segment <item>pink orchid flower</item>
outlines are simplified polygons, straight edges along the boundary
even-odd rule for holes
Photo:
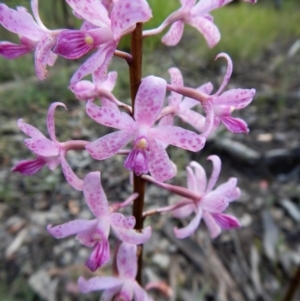
[[[184,23],[188,24],[196,28],[204,37],[209,47],[213,47],[219,42],[220,38],[220,33],[217,27],[214,25],[212,16],[207,13],[226,4],[233,0],[201,0],[196,5],[196,0],[180,0],[181,4],[181,8],[168,17],[171,19],[175,17],[176,20],[171,26],[167,33],[163,36],[162,41],[165,44],[169,46],[174,46],[178,44],[182,37],[184,29]]]
[[[89,208],[94,215],[96,219],[90,220],[79,219],[56,226],[48,225],[47,229],[50,234],[56,238],[64,238],[76,234],[76,238],[84,245],[93,249],[86,263],[87,266],[93,271],[109,261],[110,257],[110,254],[108,238],[111,227],[117,237],[122,241],[136,245],[145,243],[151,237],[151,227],[149,226],[145,228],[141,233],[133,229],[135,225],[135,219],[133,216],[125,217],[122,214],[114,212],[114,209],[119,207],[109,206],[106,196],[100,181],[100,172],[91,172],[85,176],[83,187],[83,191],[85,199]],[[134,200],[137,196],[137,193],[128,198],[124,203],[128,204]]]
[[[25,139],[24,143],[31,151],[38,156],[32,160],[22,160],[17,165],[12,168],[12,172],[18,172],[24,175],[32,175],[38,172],[43,166],[47,165],[50,170],[54,170],[60,163],[66,179],[71,186],[78,190],[82,190],[83,181],[75,175],[65,158],[66,151],[72,148],[72,142],[66,143],[61,143],[56,140],[55,129],[54,114],[57,106],[62,106],[66,108],[64,104],[59,102],[54,102],[49,108],[47,116],[47,126],[50,139],[46,138],[38,129],[26,123],[21,119],[18,120],[18,127],[31,138]]]
[[[150,172],[155,179],[159,181],[165,181],[173,177],[175,173],[167,153],[162,143],[170,144],[185,149],[196,152],[203,148],[205,141],[203,137],[195,133],[176,126],[166,125],[153,126],[162,109],[163,104],[166,91],[166,80],[153,76],[148,76],[142,80],[134,104],[134,120],[130,115],[115,109],[103,107],[98,107],[92,102],[88,102],[86,108],[87,114],[98,123],[121,130],[112,133],[100,138],[93,142],[86,145],[86,148],[94,159],[101,160],[111,157],[131,141],[133,141],[133,148],[126,159],[124,164],[126,168],[133,171],[138,175],[144,174]]]
[[[118,277],[109,277],[105,276],[101,277],[94,277],[86,281],[82,276],[78,280],[78,286],[81,292],[86,293],[99,290],[103,291],[101,296],[101,300],[109,301],[114,300],[120,300],[129,301],[133,300],[138,301],[151,301],[151,299],[143,288],[139,285],[135,279],[137,272],[137,249],[136,245],[126,243],[122,243],[119,248],[117,255],[116,262],[119,274]]]
[[[170,96],[168,97],[168,101],[169,105],[163,109],[164,114],[170,114],[169,119],[174,120],[174,115],[176,115],[182,119],[182,120],[190,125],[199,131],[203,131],[205,123],[205,117],[199,113],[191,109],[201,103],[199,101],[189,97],[185,97],[183,98],[181,94],[172,91]],[[171,78],[171,86],[183,87],[183,78],[181,73],[179,69],[173,67],[168,70]],[[210,93],[212,89],[212,83],[207,83],[195,89],[206,94]]]
[[[225,127],[230,131],[234,133],[241,133],[243,132],[248,133],[249,131],[248,127],[245,121],[239,118],[232,117],[231,115],[233,111],[245,108],[247,106],[251,103],[256,91],[255,89],[232,89],[225,92],[221,94],[221,93],[229,81],[232,73],[233,67],[232,61],[230,57],[225,53],[221,53],[215,58],[217,59],[223,57],[227,60],[228,64],[227,70],[222,84],[217,92],[209,97],[209,99],[204,103],[202,105],[207,115],[207,119],[205,125],[206,136],[209,134],[222,122]],[[207,84],[207,94],[210,94],[213,88],[213,86],[209,83],[210,85]]]
[[[71,86],[75,85],[80,79],[89,74],[94,73],[94,76],[98,76],[102,77],[105,72],[110,61],[115,51],[119,41],[122,36],[134,30],[136,23],[148,21],[152,16],[151,10],[146,0],[134,0],[136,1],[125,0],[115,1],[109,16],[105,6],[98,0],[83,0],[79,1],[71,0],[66,0],[76,14],[80,16],[91,24],[95,26],[95,28],[83,30],[63,30],[58,37],[54,52],[60,55],[70,59],[78,58],[92,50],[97,49],[95,53],[76,71],[71,80]]]
[[[56,54],[52,52],[52,49],[55,44],[59,30],[53,31],[47,29],[41,21],[38,10],[38,0],[31,0],[31,6],[35,20],[33,18],[24,7],[19,7],[15,10],[9,8],[3,3],[0,4],[0,24],[8,30],[19,35],[21,43],[20,45],[8,42],[0,42],[0,55],[1,55],[8,59],[13,59],[23,55],[29,52],[35,51],[35,67],[36,73],[39,79],[44,79],[47,74],[46,65],[53,66],[57,56]]]
[[[208,12],[226,5],[233,0],[201,0],[196,3],[196,0],[180,0],[181,7],[166,18],[162,24],[157,28],[149,30],[144,31],[143,34],[144,37],[161,33],[166,27],[172,24],[170,28],[167,33],[163,36],[162,41],[165,44],[169,46],[174,46],[178,44],[182,37],[184,29],[184,24],[187,24],[197,29],[204,37],[209,47],[213,47],[219,42],[220,38],[220,33],[218,29],[213,22],[213,18]],[[246,2],[250,2],[255,3],[257,0],[243,0]]]
[[[226,183],[222,184],[213,190],[219,176],[221,167],[221,162],[219,156],[213,155],[207,158],[213,162],[213,169],[212,174],[208,183],[205,171],[201,165],[196,162],[191,162],[187,169],[188,176],[187,181],[187,187],[192,193],[193,200],[188,204],[180,208],[173,211],[174,217],[179,218],[185,218],[194,212],[195,216],[187,226],[181,229],[175,228],[174,233],[177,238],[185,238],[193,234],[198,227],[201,219],[203,217],[211,237],[214,238],[218,236],[222,229],[230,229],[240,227],[239,221],[234,217],[230,215],[222,213],[232,201],[236,200],[240,195],[240,190],[237,186],[237,178],[230,178]],[[199,195],[195,199],[195,195]]]
[[[93,76],[93,81],[84,80],[80,81],[70,88],[75,95],[77,99],[85,101],[92,100],[93,100],[101,95],[99,95],[99,91],[105,90],[111,92],[113,89],[116,83],[118,73],[114,71],[113,72],[109,72],[106,79],[99,80],[99,78]],[[104,106],[109,106],[113,103],[104,97],[101,97],[101,105]]]

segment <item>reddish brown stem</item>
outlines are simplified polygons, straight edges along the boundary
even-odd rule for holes
[[[299,289],[300,285],[300,265],[299,265],[293,277],[290,282],[287,290],[285,295],[283,299],[283,301],[292,301],[297,290]]]
[[[134,103],[137,92],[141,82],[142,72],[142,23],[137,23],[135,30],[131,33],[131,52],[132,60],[129,64],[130,76],[130,82],[132,105],[132,115],[134,115]],[[143,228],[143,209],[144,205],[145,181],[139,176],[134,175],[134,193],[138,193],[138,198],[134,201],[133,208],[133,214],[136,220],[135,229],[140,230]],[[141,285],[142,259],[142,247],[140,245],[138,255],[138,272],[136,278],[137,282]]]

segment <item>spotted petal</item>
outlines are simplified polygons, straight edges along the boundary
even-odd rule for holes
[[[23,119],[19,119],[18,122],[18,127],[27,135],[32,138],[39,139],[37,138],[44,139],[42,138],[47,139],[39,130],[31,125],[24,122]]]
[[[216,25],[211,21],[203,17],[193,17],[188,20],[188,24],[189,24],[197,29],[204,37],[207,43],[210,48],[214,47],[219,41],[221,37],[220,33]]]
[[[148,141],[149,145],[149,170],[154,179],[158,181],[163,182],[168,180],[175,176],[176,172],[174,169],[170,160],[167,153],[162,145],[157,141],[153,139],[149,139]]]
[[[149,76],[143,79],[137,93],[134,106],[134,117],[136,121],[139,125],[143,125],[151,127],[156,120],[162,108],[166,91],[166,81],[161,78],[153,76]]]
[[[31,40],[37,41],[43,37],[44,33],[39,27],[36,23],[33,18],[29,13],[24,10],[17,11],[13,9],[10,9],[6,4],[0,3],[0,24],[8,30],[12,32],[25,37]]]
[[[25,139],[24,143],[30,150],[36,154],[44,157],[48,157],[55,156],[59,155],[60,148],[53,142],[48,139],[38,138],[39,139],[31,138],[29,139]]]
[[[79,191],[81,191],[83,186],[83,182],[82,179],[78,178],[66,160],[64,156],[63,152],[61,152],[60,157],[60,161],[63,173],[68,183],[75,189]]]
[[[202,210],[199,206],[195,216],[192,220],[186,227],[179,229],[176,226],[174,229],[174,233],[177,238],[182,239],[187,237],[191,235],[195,232],[199,225],[202,215]]]
[[[108,158],[114,155],[127,144],[131,141],[133,140],[134,134],[121,131],[117,131],[106,135],[86,145],[86,148],[93,158],[99,160],[103,160]]]
[[[120,277],[130,279],[135,279],[137,272],[137,246],[132,244],[125,243],[123,242],[120,246],[117,255],[117,265]]]
[[[108,215],[109,213],[109,208],[107,198],[105,193],[101,184],[100,173],[101,172],[91,172],[86,175],[86,176],[83,182],[83,193],[88,206],[92,213],[97,217],[103,217]]]
[[[79,219],[72,221],[56,226],[49,225],[47,226],[47,230],[50,234],[56,238],[64,238],[73,235],[77,234],[83,231],[87,231],[87,230],[95,227],[97,223],[97,220],[90,220]]]
[[[152,17],[152,13],[147,1],[143,0],[137,0],[133,1],[129,0],[123,0],[121,1],[117,1],[113,7],[112,11],[110,16],[112,21],[112,26],[111,26],[115,40],[117,40],[132,27],[141,22],[143,23],[148,21]]]
[[[162,43],[163,43],[168,46],[175,46],[178,44],[182,37],[184,28],[184,24],[181,20],[174,22],[170,27],[170,28],[166,34],[162,37]]]
[[[111,289],[117,287],[121,287],[122,283],[123,285],[123,281],[124,280],[113,277],[94,277],[88,280],[86,280],[82,277],[81,276],[78,280],[78,286],[81,292],[86,293],[93,291],[102,290],[106,290]]]
[[[181,148],[196,152],[200,150],[204,147],[205,142],[205,138],[191,131],[183,129],[183,128],[175,126],[161,126],[154,128],[150,129],[151,135],[156,139],[168,144],[174,145]]]
[[[73,0],[66,0],[66,1],[74,11],[84,19],[97,26],[102,27],[108,26],[110,25],[110,21],[107,10],[106,9],[100,1],[96,0],[79,0],[81,1]]]

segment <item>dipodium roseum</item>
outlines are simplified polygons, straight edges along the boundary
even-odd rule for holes
[[[86,264],[92,271],[94,271],[107,262],[110,258],[110,254],[108,238],[111,227],[116,236],[122,241],[136,245],[145,243],[151,237],[151,227],[149,226],[139,232],[133,229],[135,225],[135,219],[133,216],[125,217],[122,214],[113,212],[121,206],[109,206],[106,196],[100,181],[100,172],[92,172],[87,174],[83,182],[83,191],[85,199],[89,208],[94,215],[96,219],[89,220],[79,219],[56,226],[48,225],[47,229],[50,234],[56,238],[64,238],[76,234],[76,238],[85,246],[92,248],[92,252],[87,261]],[[133,201],[136,196],[130,197],[129,201]],[[128,203],[128,200],[124,202]]]
[[[169,105],[163,109],[163,114],[170,114],[172,119],[173,121],[175,114],[182,119],[182,120],[201,132],[203,132],[205,123],[205,117],[196,111],[192,110],[192,108],[200,104],[199,101],[189,97],[184,97],[180,94],[172,91],[170,96],[168,97],[168,101]],[[171,85],[178,87],[183,87],[183,78],[181,73],[179,69],[174,67],[168,70],[171,78]],[[197,88],[197,90],[206,94],[210,93],[212,89],[211,83],[207,83]]]
[[[88,102],[86,108],[87,114],[98,123],[119,129],[120,131],[114,132],[98,139],[95,141],[86,145],[86,148],[93,157],[98,160],[102,160],[110,157],[115,154],[131,141],[133,141],[133,148],[126,159],[124,164],[126,168],[133,171],[138,175],[149,173],[158,181],[165,181],[173,177],[175,173],[167,153],[162,144],[169,144],[195,152],[200,150],[204,147],[205,140],[202,136],[177,126],[165,125],[153,126],[161,111],[163,104],[166,91],[166,80],[153,76],[148,76],[142,80],[141,84],[138,90],[134,104],[134,118],[127,114],[116,109],[102,107],[98,107],[92,102]]]
[[[86,80],[79,81],[79,82],[74,85],[71,89],[72,91],[75,95],[77,99],[86,101],[90,100],[94,100],[96,98],[101,96],[101,91],[104,90],[111,92],[113,89],[116,83],[118,73],[114,71],[108,73],[107,77],[104,79],[100,79],[96,77],[93,77],[93,82]],[[104,106],[109,106],[113,103],[104,97],[101,97],[101,105]]]
[[[38,0],[31,0],[31,6],[35,21],[24,7],[19,7],[15,10],[11,9],[1,2],[0,7],[0,24],[8,30],[19,35],[21,43],[20,45],[7,42],[0,42],[0,54],[6,58],[13,59],[32,51],[35,51],[35,68],[37,76],[41,79],[45,78],[47,74],[46,65],[53,66],[57,56],[56,54],[52,52],[52,48],[54,47],[59,30],[54,31],[46,28],[40,18],[38,10]]]
[[[71,87],[85,76],[92,73],[101,77],[107,71],[107,67],[111,59],[122,36],[129,33],[135,29],[136,23],[143,22],[147,22],[152,16],[152,12],[146,0],[134,0],[136,1],[125,0],[115,1],[109,15],[105,6],[99,0],[83,0],[79,1],[73,0],[66,0],[74,12],[94,26],[94,28],[86,30],[63,30],[58,37],[54,52],[64,57],[71,59],[78,58],[96,48],[98,50],[76,71],[71,80]]]
[[[101,296],[101,300],[109,301],[113,300],[117,301],[118,300],[129,301],[133,300],[138,301],[150,301],[151,299],[143,288],[139,285],[135,279],[137,272],[137,249],[136,245],[126,243],[122,243],[120,246],[117,254],[116,263],[118,271],[118,277],[94,277],[86,281],[82,276],[78,280],[78,286],[81,292],[86,293],[94,291],[103,291]]]
[[[77,148],[78,144],[82,149],[84,146],[84,142],[80,141],[76,143],[71,141],[63,143],[57,141],[55,133],[55,127],[54,114],[57,106],[62,106],[66,109],[65,104],[58,102],[52,104],[49,108],[47,116],[47,126],[50,139],[46,138],[38,129],[26,123],[21,119],[18,120],[18,126],[24,133],[30,137],[30,138],[25,139],[24,143],[31,151],[38,156],[32,160],[23,160],[16,164],[12,169],[12,171],[20,173],[24,175],[32,175],[38,172],[43,166],[47,165],[50,170],[54,170],[60,163],[66,179],[71,186],[78,190],[82,190],[82,180],[78,178],[72,170],[65,158],[66,153],[70,149]]]
[[[176,238],[184,238],[189,236],[195,232],[199,225],[201,218],[203,218],[209,231],[211,237],[214,238],[218,236],[222,229],[230,229],[240,227],[239,221],[233,216],[223,213],[229,204],[240,196],[240,190],[237,186],[237,178],[231,178],[225,183],[220,185],[215,189],[213,190],[219,176],[221,167],[221,162],[219,156],[213,155],[207,158],[213,162],[213,171],[208,182],[205,171],[201,165],[196,162],[191,162],[187,169],[188,176],[187,179],[187,187],[193,194],[193,200],[190,200],[191,203],[173,211],[174,217],[181,218],[185,218],[194,212],[195,216],[187,226],[181,229],[175,228],[174,230]],[[194,198],[195,194],[199,197]]]

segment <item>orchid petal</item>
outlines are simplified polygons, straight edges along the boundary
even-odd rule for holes
[[[202,85],[197,88],[197,90],[202,92],[206,94],[211,94],[212,90],[213,90],[213,86],[211,82],[209,82],[207,83]]]
[[[95,105],[92,101],[89,101],[86,106],[86,111],[89,116],[90,117],[98,123],[107,126],[119,129],[125,131],[129,132],[133,132],[137,129],[137,125],[133,118],[129,115],[126,113],[122,112],[118,109],[115,109],[107,107],[99,107]]]
[[[105,56],[103,61],[101,65],[94,70],[93,75],[93,79],[95,82],[95,83],[100,81],[107,80],[107,73],[108,67],[114,55],[118,43],[114,41],[107,43],[106,46],[104,46]]]
[[[214,191],[215,192],[221,195],[223,195],[227,198],[228,202],[231,202],[239,198],[241,194],[240,188],[236,187],[237,183],[237,179],[235,178],[230,178],[228,181],[218,186]]]
[[[163,43],[168,46],[175,46],[178,44],[182,37],[184,29],[184,23],[180,20],[175,22],[170,26],[170,27],[167,33],[163,36],[161,40],[162,42]]]
[[[178,113],[177,111],[177,114],[182,120],[190,125],[200,132],[203,132],[205,124],[205,117],[202,115],[201,114],[189,109],[180,109]]]
[[[179,69],[174,67],[168,70],[169,73],[171,78],[171,85],[182,87],[183,87],[183,78],[181,73]],[[173,104],[175,105],[180,103],[182,99],[182,95],[178,93],[174,92],[171,92],[171,96],[169,97],[168,98],[169,104]]]
[[[90,220],[78,219],[73,221],[72,221],[56,226],[48,225],[47,227],[47,231],[54,237],[58,239],[60,238],[64,238],[72,235],[77,234],[83,231],[86,231],[90,229],[95,227],[97,223],[97,220]]]
[[[111,226],[115,234],[121,241],[126,242],[132,244],[137,244],[135,245],[143,244],[150,239],[152,232],[152,228],[149,226],[143,229],[138,231],[134,229],[128,229],[123,227],[119,227],[114,224],[114,220],[112,218],[111,222]]]
[[[160,126],[155,128],[150,129],[151,135],[155,138],[166,143],[185,149],[196,152],[200,150],[204,147],[205,142],[205,138],[191,131],[183,129],[183,128],[175,126]]]
[[[129,133],[121,131],[117,131],[106,135],[86,145],[86,148],[93,158],[99,160],[103,160],[108,158],[114,155],[123,147],[131,141],[133,140],[134,134],[135,133]]]
[[[60,102],[56,102],[51,104],[48,110],[47,119],[47,126],[48,132],[52,141],[55,142],[57,141],[55,133],[55,123],[54,114],[57,106],[61,106],[65,108],[66,110],[66,106],[62,103]]]
[[[146,291],[140,286],[139,286],[135,281],[132,285],[134,292],[135,299],[133,300],[142,301],[152,301],[152,299],[150,299]]]
[[[81,276],[78,280],[78,286],[81,292],[86,293],[93,291],[100,290],[105,290],[114,288],[122,285],[123,284],[123,280],[113,277],[94,277],[88,280],[86,280]]]
[[[66,1],[74,11],[78,14],[84,19],[97,26],[102,27],[108,26],[110,25],[110,21],[107,10],[106,9],[100,1],[96,0],[79,0],[81,1],[73,0],[66,0]]]
[[[191,17],[193,18],[189,18],[187,23],[197,29],[204,37],[207,43],[210,48],[214,47],[220,40],[221,36],[217,26],[214,23],[207,19],[203,17]]]
[[[46,163],[49,169],[53,171],[57,166],[61,164],[61,160],[60,156],[56,156],[58,157],[47,158],[47,162]]]
[[[174,217],[180,219],[185,218],[192,214],[192,213],[196,211],[197,208],[194,203],[191,203],[176,209],[172,211]]]
[[[107,243],[107,241],[109,234],[110,230],[110,226],[109,222],[106,218],[102,218],[100,219],[94,219],[95,222],[96,220],[95,226],[80,232],[76,235],[76,239],[82,244],[87,247],[93,247],[96,245],[95,244],[103,242]]]
[[[60,161],[63,173],[68,183],[75,189],[79,191],[82,191],[83,184],[83,180],[77,177],[77,176],[72,169],[66,160],[64,156],[63,152],[61,152],[60,157]]]
[[[225,127],[230,131],[234,133],[248,133],[249,131],[249,129],[247,123],[243,120],[239,118],[234,118],[230,116],[222,116],[220,118]]]
[[[112,91],[116,83],[118,74],[116,71],[111,71],[113,72],[109,72],[106,80],[105,81],[97,82],[97,79],[95,79],[95,84],[102,86],[100,87],[109,91]]]
[[[98,96],[98,94],[96,90],[95,84],[90,81],[86,80],[82,80],[78,82],[73,86],[71,88],[72,92],[74,93],[77,99],[85,101],[92,100]]]
[[[191,235],[195,232],[198,227],[201,220],[202,214],[202,210],[199,206],[195,216],[187,226],[183,228],[179,229],[176,226],[174,229],[174,233],[177,238],[182,239],[183,239]]]
[[[112,25],[111,26],[115,40],[118,40],[125,33],[131,28],[137,24],[135,23],[143,23],[148,21],[152,17],[152,13],[147,1],[143,0],[137,0],[133,1],[129,0],[123,0],[121,1],[117,1],[113,7],[112,11],[110,16],[112,21]]]
[[[165,116],[160,119],[157,126],[172,126],[174,122],[174,116],[173,114],[169,114]]]
[[[231,215],[216,213],[212,214],[212,215],[216,222],[222,229],[226,229],[228,230],[236,228],[240,228],[241,226],[240,221],[239,223],[238,219]]]
[[[198,192],[197,189],[197,180],[195,176],[191,167],[189,166],[188,165],[186,169],[187,171],[187,188],[193,192]]]
[[[99,77],[101,72],[101,76],[103,76],[102,71],[107,71],[105,70],[104,70],[107,66],[116,48],[116,46],[115,42],[111,42],[103,45],[90,57],[86,60],[74,74],[71,79],[70,83],[71,87],[73,86],[84,77],[87,75],[97,71],[97,77]]]
[[[191,167],[194,168],[194,171],[197,182],[197,189],[193,192],[196,192],[200,194],[204,194],[205,190],[206,192],[207,182],[207,178],[206,173],[203,167],[198,163],[194,161],[193,160],[190,164]]]
[[[43,37],[44,33],[39,27],[36,23],[33,18],[29,13],[24,10],[18,11],[11,9],[7,6],[1,2],[0,7],[0,24],[9,31],[25,37],[31,40],[37,41]]]
[[[210,193],[209,193],[206,195],[201,199],[200,199],[199,203],[203,209],[203,210],[207,211],[211,213],[218,213],[222,212],[228,207],[229,203],[228,199],[224,196],[219,194],[214,191]]]
[[[232,1],[233,0],[202,0],[198,2],[191,11],[191,14],[196,16],[203,15],[228,3]]]
[[[134,292],[133,289],[133,283],[131,280],[130,282],[124,281],[124,283],[117,295],[115,299],[118,300],[134,300],[133,297]]]
[[[172,165],[167,153],[164,148],[160,143],[153,139],[149,139],[148,141],[149,145],[149,170],[154,179],[158,181],[163,182],[168,180],[175,176],[176,173]]]
[[[19,162],[12,168],[12,172],[18,172],[24,175],[32,175],[38,172],[46,163],[47,162],[44,157],[40,157],[40,156],[32,160],[23,160]]]
[[[205,110],[206,116],[205,123],[202,129],[201,128],[203,137],[208,137],[213,131],[215,127],[215,116],[213,108],[211,101],[208,101],[202,104],[202,105],[204,112]]]
[[[101,184],[101,177],[100,172],[89,172],[84,179],[83,184],[83,193],[88,206],[92,213],[98,218],[107,216],[109,213],[109,208],[107,198],[105,193]]]
[[[141,80],[141,85],[140,85],[135,99],[134,108],[134,118],[139,125],[152,126],[156,120],[162,108],[166,91],[166,81],[161,78],[153,76],[149,76]]]
[[[96,242],[90,255],[86,262],[86,266],[93,272],[94,272],[99,268],[110,260],[110,252],[109,243],[107,239],[102,237],[100,242]]]
[[[39,130],[31,125],[24,122],[23,119],[19,119],[18,122],[18,126],[21,130],[23,132],[30,137],[37,139],[39,138],[42,139],[47,139]]]
[[[213,95],[215,96],[218,96],[223,90],[229,81],[230,78],[232,73],[233,68],[233,64],[231,59],[228,54],[224,53],[219,53],[215,59],[216,60],[221,57],[224,57],[227,61],[227,69],[221,85],[217,92]]]
[[[221,167],[221,161],[219,157],[215,155],[212,155],[207,158],[207,159],[212,161],[213,164],[213,168],[211,176],[207,186],[206,192],[210,192],[212,190],[216,183],[220,173]]]
[[[116,286],[116,287],[108,289],[105,290],[101,295],[101,301],[112,301],[115,296],[117,295],[120,290],[122,286]]]
[[[254,89],[232,89],[230,90],[225,92],[220,95],[220,96],[213,98],[213,105],[218,105],[216,104],[222,105],[226,105],[231,106],[236,110],[241,109],[245,107],[251,103],[253,97],[254,97],[256,90]]]
[[[52,49],[55,53],[65,58],[70,59],[76,59],[81,57],[86,54],[97,46],[93,43],[88,43],[86,38],[94,39],[87,31],[77,30],[62,30],[57,37],[56,46]]]
[[[210,234],[211,239],[212,238],[216,238],[221,232],[221,228],[217,223],[213,217],[210,213],[204,211],[203,214],[203,218]]]
[[[0,43],[0,55],[7,59],[14,59],[26,54],[32,51],[32,49],[24,45],[15,44],[10,42],[3,41],[1,42]]]
[[[41,20],[40,17],[38,9],[38,0],[31,0],[31,7],[33,14],[34,17],[37,23],[42,30],[46,31],[48,30],[44,25]]]
[[[136,221],[135,217],[133,216],[128,217],[124,217],[124,215],[120,213],[111,213],[110,216],[111,223],[116,227],[120,227],[128,229],[133,229],[135,225]]]
[[[36,154],[44,157],[48,157],[55,156],[59,155],[60,149],[56,144],[48,139],[40,138],[27,138],[29,139],[25,139],[24,143],[30,150]]]
[[[134,280],[136,276],[137,272],[137,246],[133,244],[123,243],[120,246],[118,251],[116,260],[117,262],[117,266],[120,277],[127,279],[131,279]]]
[[[54,47],[56,39],[52,36],[49,33],[48,35],[44,35],[44,36],[39,42],[36,48],[35,53],[35,70],[38,77],[38,78],[42,80],[46,78],[48,71],[47,73],[46,66],[47,66],[49,61],[49,57],[51,58],[50,60],[51,62],[56,59],[56,55],[52,52],[52,48]]]

